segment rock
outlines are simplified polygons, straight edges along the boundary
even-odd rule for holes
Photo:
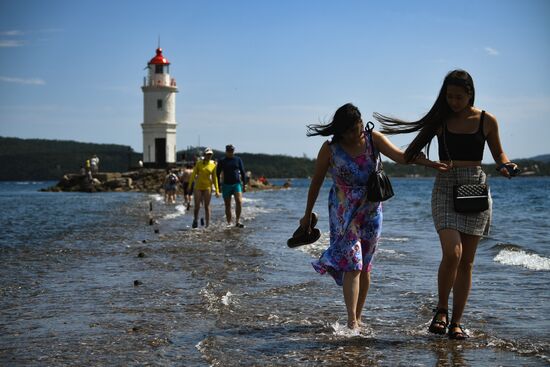
[[[143,284],[142,282],[138,280],[134,280],[134,286],[139,286]]]
[[[100,172],[95,174],[94,173],[94,178],[96,178],[100,181],[103,182],[112,181],[118,179],[122,177],[122,174],[118,172]]]
[[[123,188],[131,189],[132,187],[132,179],[130,178],[117,178],[107,181],[105,181],[104,185],[105,187],[113,190],[116,189]]]

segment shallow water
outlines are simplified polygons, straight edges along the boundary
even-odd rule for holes
[[[550,338],[548,331],[550,264],[549,178],[537,179],[491,180],[494,202],[494,219],[490,237],[481,242],[476,259],[473,287],[463,321],[473,338],[460,343],[426,333],[436,299],[436,274],[441,254],[431,219],[429,201],[432,179],[393,179],[396,197],[384,204],[384,229],[379,251],[374,262],[371,285],[359,334],[348,331],[341,290],[329,276],[318,276],[309,264],[328,244],[326,199],[329,185],[324,186],[316,207],[323,236],[316,244],[293,249],[286,248],[286,238],[293,232],[304,209],[308,181],[295,179],[293,189],[246,193],[243,212],[245,229],[227,228],[224,223],[222,199],[213,199],[213,223],[209,229],[190,230],[192,216],[180,205],[164,205],[158,195],[116,193],[112,194],[44,193],[35,191],[49,183],[0,183],[2,233],[0,237],[0,310],[0,365],[61,365],[319,366],[361,365],[368,366],[464,366],[501,365],[544,366],[550,364]],[[155,225],[149,226],[149,205],[152,201]],[[524,203],[520,210],[512,197],[521,197]]]

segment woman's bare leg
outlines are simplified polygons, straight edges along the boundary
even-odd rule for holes
[[[197,221],[198,219],[200,207],[200,205],[202,201],[202,191],[200,190],[195,190],[194,193],[194,221]]]
[[[209,226],[210,216],[210,210],[211,192],[208,190],[204,190],[203,193],[203,200],[205,212],[205,226],[207,227]]]
[[[361,318],[362,312],[366,299],[370,285],[370,272],[362,271],[360,275],[360,283],[358,299],[356,309],[356,318],[358,325],[361,325]]]
[[[358,300],[360,289],[360,271],[350,271],[344,273],[343,287],[344,299],[346,306],[348,319],[347,324],[348,328],[353,329],[357,328],[357,319],[356,314],[357,310]]]
[[[461,320],[467,301],[471,287],[472,279],[473,266],[475,255],[480,238],[480,236],[475,236],[461,233],[462,245],[462,253],[453,289],[453,300],[452,321],[459,324]]]
[[[448,309],[448,301],[451,290],[454,286],[458,268],[462,254],[462,245],[460,233],[458,231],[451,229],[444,229],[439,231],[439,234],[442,251],[442,260],[441,260],[438,272],[438,308]],[[438,320],[448,322],[443,314],[438,314]]]

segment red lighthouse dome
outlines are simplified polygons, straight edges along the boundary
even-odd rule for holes
[[[162,54],[162,50],[160,47],[156,49],[156,56],[151,59],[149,63],[149,64],[162,65],[169,65],[170,63]]]

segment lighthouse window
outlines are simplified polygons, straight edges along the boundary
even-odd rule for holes
[[[162,109],[163,105],[163,100],[161,99],[157,99],[157,109]]]
[[[162,74],[163,72],[163,65],[155,65],[155,73],[158,74]]]

